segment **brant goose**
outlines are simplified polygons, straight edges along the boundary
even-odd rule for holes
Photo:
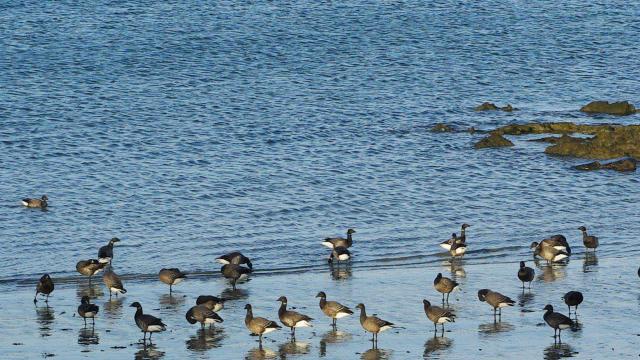
[[[206,306],[209,310],[211,310],[215,312],[218,312],[224,308],[224,304],[225,300],[211,295],[201,295],[197,298],[196,303],[196,305],[202,305]]]
[[[223,265],[232,264],[240,265],[241,264],[246,264],[252,270],[252,263],[249,258],[245,256],[239,252],[232,252],[217,258],[216,257],[216,261]]]
[[[450,245],[450,253],[452,257],[463,257],[467,249],[467,247],[466,243],[458,242],[457,241]]]
[[[450,251],[451,245],[454,243],[466,244],[466,228],[470,227],[471,225],[464,223],[461,226],[461,231],[460,236],[457,236],[456,233],[453,233],[450,239],[444,241],[439,245],[443,248],[448,251]]]
[[[543,316],[544,319],[547,324],[554,329],[554,340],[556,337],[556,332],[559,342],[560,340],[560,335],[562,330],[572,327],[574,323],[570,318],[562,314],[553,311],[553,305],[548,304],[544,307],[545,313]]]
[[[285,296],[281,296],[276,300],[282,303],[278,311],[278,315],[281,322],[285,326],[290,328],[291,332],[291,336],[295,339],[295,329],[298,327],[312,327],[311,322],[313,319],[306,315],[299,313],[295,311],[287,310],[287,299]]]
[[[567,248],[561,245],[555,246],[550,244],[543,241],[542,243],[533,242],[530,246],[534,253],[534,258],[537,256],[542,258],[546,260],[548,264],[552,262],[557,262],[569,257],[571,254],[560,248]]]
[[[281,328],[276,322],[260,317],[253,317],[252,306],[246,303],[245,308],[247,310],[245,318],[245,325],[250,332],[255,335],[258,335],[260,344],[262,343],[262,338],[263,334],[266,334]]]
[[[326,295],[322,290],[315,296],[320,298],[319,305],[320,308],[324,314],[332,319],[332,326],[336,328],[336,320],[353,314],[353,311],[347,307],[335,301],[326,301]]]
[[[150,332],[149,341],[151,345],[151,337],[154,332],[161,332],[166,330],[166,326],[160,319],[148,314],[143,314],[143,310],[141,305],[139,302],[135,302],[130,305],[130,307],[134,307],[137,309],[134,317],[136,324],[141,330],[144,333],[143,338],[143,342],[146,343],[146,333]]]
[[[110,268],[103,274],[103,281],[105,285],[109,291],[109,298],[111,299],[113,293],[115,293],[116,297],[120,294],[124,294],[128,291],[124,287],[122,282],[118,275]]]
[[[222,275],[226,278],[231,280],[233,290],[236,290],[236,283],[239,279],[241,281],[247,279],[248,275],[252,273],[252,270],[241,266],[236,264],[229,264],[222,266],[221,271]]]
[[[456,233],[452,233],[451,238],[448,239],[440,243],[440,246],[446,250],[449,251],[451,250],[451,245],[455,242],[462,242],[460,241],[459,241]]]
[[[348,229],[347,232],[347,237],[346,239],[341,237],[329,238],[325,238],[321,245],[323,245],[331,249],[333,249],[337,247],[342,247],[347,248],[351,247],[353,242],[352,238],[352,234],[357,232],[353,229]]]
[[[172,292],[172,286],[180,283],[186,278],[186,274],[181,272],[178,268],[162,268],[159,273],[159,280],[166,284],[170,285],[170,295]]]
[[[599,242],[598,237],[591,235],[587,235],[587,230],[585,226],[582,226],[577,229],[582,231],[583,241],[583,243],[586,249],[592,249],[596,252],[596,248],[599,246]]]
[[[224,321],[217,313],[213,311],[203,304],[204,305],[196,305],[190,308],[187,312],[185,316],[186,320],[191,324],[196,324],[194,323],[199,322],[204,330],[205,324],[209,324],[210,328],[215,323],[220,323]]]
[[[499,315],[501,318],[501,308],[514,305],[515,301],[506,296],[488,289],[482,289],[478,291],[478,297],[480,301],[485,302],[492,306],[494,310],[494,319],[497,311],[499,308]]]
[[[106,265],[105,263],[101,263],[95,259],[90,259],[88,260],[83,260],[79,261],[76,265],[76,270],[81,274],[89,277],[89,285],[91,285],[92,276],[101,271]]]
[[[525,282],[529,282],[529,287],[528,287],[530,290],[531,282],[533,281],[535,274],[534,270],[532,268],[525,266],[525,262],[521,260],[519,270],[517,274],[518,277],[522,284],[523,291],[525,287]]]
[[[116,237],[115,237],[111,239],[107,245],[100,247],[100,248],[98,252],[98,258],[99,262],[103,263],[107,263],[111,264],[111,263],[113,256],[113,247],[115,243],[120,241],[121,240]]]
[[[47,195],[42,195],[41,199],[33,198],[26,198],[22,199],[22,205],[31,208],[46,208],[48,205],[48,199]]]
[[[360,309],[360,322],[363,329],[368,332],[372,333],[372,340],[375,347],[379,333],[385,331],[394,327],[393,323],[383,320],[375,316],[367,316],[364,304],[361,303],[356,306],[356,308]]]
[[[85,327],[86,327],[86,318],[92,318],[92,325],[95,326],[95,317],[99,310],[99,306],[90,303],[90,298],[86,295],[81,298],[81,305],[78,306],[77,311],[79,315],[83,318]]]
[[[577,314],[577,309],[579,305],[583,302],[583,295],[581,292],[575,291],[568,291],[563,297],[564,302],[568,306],[569,310],[569,315],[571,312],[571,307],[574,306],[576,310],[573,312]]]
[[[446,303],[448,303],[449,296],[451,292],[459,286],[457,282],[447,277],[443,277],[440,272],[436,277],[433,282],[434,283],[434,287],[438,292],[442,293],[442,299],[443,305],[445,302],[445,293],[446,295]]]
[[[444,334],[444,323],[449,322],[455,322],[455,316],[452,311],[435,306],[432,306],[428,300],[424,299],[423,302],[424,307],[424,311],[428,319],[434,323],[434,330],[437,334],[437,325],[440,324],[442,325],[442,331]]]
[[[36,287],[36,292],[33,301],[35,305],[37,302],[37,296],[40,292],[40,294],[46,295],[45,303],[49,304],[48,303],[48,299],[49,295],[53,292],[54,288],[54,284],[49,274],[44,274],[40,279]]]
[[[333,263],[334,258],[338,261],[338,265],[341,261],[348,261],[351,257],[351,255],[349,251],[346,247],[340,246],[336,246],[338,247],[333,248],[329,257],[328,262],[329,263]]]

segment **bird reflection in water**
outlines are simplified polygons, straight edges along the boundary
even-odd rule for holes
[[[350,278],[352,276],[351,263],[348,263],[343,266],[339,265],[334,265],[332,262],[329,267],[332,279],[335,280],[346,280]]]
[[[518,296],[518,305],[523,308],[534,300],[535,296],[531,291],[527,289],[528,290],[523,289],[521,293]]]
[[[164,294],[160,296],[159,303],[160,303],[162,308],[178,309],[179,308],[185,303],[186,297],[187,296],[182,295],[168,294]]]
[[[275,359],[278,357],[278,353],[270,349],[266,348],[261,345],[260,346],[260,347],[249,350],[245,356],[245,360],[256,360],[271,359]]]
[[[452,346],[454,340],[444,337],[440,337],[433,335],[435,336],[430,338],[425,342],[424,349],[425,347],[424,354],[424,358],[428,358],[432,355],[436,354]]]
[[[586,272],[591,272],[596,271],[595,269],[598,264],[598,260],[597,256],[595,252],[587,252],[586,251],[585,256],[583,263],[583,272],[588,273]]]
[[[85,283],[79,283],[76,289],[76,295],[79,302],[83,298],[81,297],[87,296],[91,299],[101,297],[104,295],[104,291],[102,287],[97,284],[89,285]]]
[[[310,345],[309,343],[292,340],[293,341],[288,341],[280,345],[279,348],[280,359],[285,359],[289,356],[298,355],[308,354],[310,349]]]
[[[247,289],[237,288],[235,290],[232,288],[226,288],[221,292],[220,296],[222,299],[229,300],[239,300],[248,298],[249,294],[249,292]]]
[[[95,332],[95,331],[94,327],[84,327],[79,330],[78,335],[78,344],[81,345],[94,345],[99,344],[99,334]]]
[[[497,322],[493,321],[495,322],[487,323],[479,325],[478,330],[481,334],[487,335],[491,335],[496,334],[512,331],[514,328],[514,326],[506,322]]]
[[[540,260],[535,260],[534,262],[536,266],[541,272],[537,277],[537,279],[546,282],[553,282],[566,276],[566,264],[558,263],[548,265],[539,261]]]
[[[105,301],[102,307],[104,313],[107,318],[114,319],[122,317],[122,312],[124,297],[113,297]]]
[[[320,356],[322,357],[326,356],[326,352],[327,344],[335,344],[347,341],[351,339],[351,334],[346,332],[334,329],[325,333],[320,340]]]
[[[466,272],[463,266],[463,264],[462,259],[449,259],[444,262],[443,261],[443,266],[449,270],[451,274],[453,280],[457,280],[459,278],[465,278],[466,276]]]
[[[198,329],[196,335],[192,336],[186,341],[186,345],[187,349],[193,351],[197,352],[206,351],[210,349],[220,347],[221,345],[221,341],[226,337],[223,328],[210,328]]]
[[[139,343],[138,346],[140,348],[134,355],[134,360],[157,360],[163,358],[165,354],[165,352],[156,349],[156,347],[154,344],[144,343]]]
[[[390,359],[391,355],[391,352],[387,350],[375,348],[372,348],[362,353],[361,358],[361,360],[385,360]]]
[[[51,336],[52,327],[55,319],[55,315],[54,308],[48,306],[40,307],[36,306],[36,311],[37,321],[39,325],[40,335],[43,337]]]
[[[543,353],[544,359],[549,360],[555,360],[568,357],[573,357],[576,353],[570,345],[563,343],[555,343],[545,348]]]

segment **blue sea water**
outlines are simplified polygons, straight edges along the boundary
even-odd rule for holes
[[[580,245],[578,226],[585,225],[601,238],[600,257],[619,253],[621,248],[631,257],[639,255],[639,176],[609,172],[587,173],[570,170],[580,159],[549,157],[543,153],[544,145],[514,138],[515,148],[477,151],[471,146],[483,135],[463,133],[434,134],[429,131],[435,122],[484,129],[515,122],[552,121],[637,123],[640,115],[626,117],[588,116],[577,110],[590,100],[627,100],[640,105],[640,59],[637,55],[640,4],[627,2],[465,1],[408,2],[396,1],[293,2],[109,1],[0,2],[0,281],[4,286],[29,285],[45,271],[60,279],[76,279],[75,262],[92,257],[114,235],[123,240],[115,249],[117,272],[134,277],[154,276],[161,267],[178,267],[187,272],[216,273],[215,257],[230,250],[242,250],[260,271],[323,268],[327,253],[320,240],[356,228],[353,267],[409,266],[440,260],[438,244],[465,222],[470,223],[468,262],[513,262],[528,253],[528,243],[559,232]],[[51,198],[48,212],[21,208],[20,199],[46,194]],[[472,111],[485,100],[518,107],[514,113]]]

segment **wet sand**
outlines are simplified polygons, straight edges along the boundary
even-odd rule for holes
[[[639,356],[640,332],[637,326],[640,320],[637,266],[618,258],[599,259],[576,253],[568,265],[538,266],[532,289],[523,293],[516,277],[518,263],[465,264],[464,260],[454,267],[445,260],[436,267],[395,267],[383,269],[346,268],[299,274],[260,275],[243,284],[234,293],[218,275],[207,279],[190,279],[175,287],[174,296],[169,296],[167,287],[158,281],[127,282],[128,295],[110,301],[101,282],[88,289],[86,278],[76,284],[61,284],[49,300],[49,309],[41,300],[35,308],[32,302],[33,291],[26,287],[0,293],[0,332],[0,351],[5,359],[36,358],[51,354],[64,359],[87,358],[189,358],[252,359],[278,358],[381,359],[444,358],[450,359],[481,358],[578,358],[635,357]],[[296,343],[290,342],[288,329],[266,335],[262,351],[258,346],[257,338],[249,335],[243,324],[245,303],[253,303],[255,315],[277,320],[277,297],[286,294],[290,306],[315,318],[313,329],[298,329]],[[329,320],[320,312],[315,294],[320,290],[327,292],[328,297],[353,307],[359,302],[365,302],[369,314],[375,314],[402,327],[381,333],[377,350],[371,350],[370,336],[360,328],[357,315],[339,320],[337,332],[332,331]],[[447,324],[444,336],[434,337],[433,326],[425,317],[422,306],[423,297],[438,304],[441,296],[433,289],[432,280],[439,271],[461,282],[461,290],[452,294],[449,305],[458,315],[456,323]],[[585,294],[585,300],[578,310],[579,330],[564,332],[561,345],[554,344],[553,331],[542,320],[544,304],[551,303],[559,312],[568,313],[561,297],[567,290],[579,290]],[[233,298],[220,313],[225,322],[210,331],[185,322],[184,314],[199,294],[215,294]],[[153,335],[154,345],[145,347],[137,341],[142,338],[133,320],[134,309],[128,306],[134,301],[142,302],[145,312],[161,317],[168,326],[168,332]],[[503,309],[502,322],[494,322],[491,307],[477,300],[476,291],[481,288],[490,288],[512,297],[518,303],[512,308]],[[80,297],[89,291],[101,309],[94,329],[84,327],[82,319],[74,315]]]

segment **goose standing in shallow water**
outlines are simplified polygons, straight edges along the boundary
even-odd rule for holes
[[[115,293],[116,297],[120,294],[124,294],[128,291],[124,287],[122,282],[118,275],[110,268],[103,274],[103,281],[109,292],[109,298],[111,299],[113,293]]]
[[[450,253],[453,258],[462,257],[466,253],[467,247],[466,243],[453,242],[450,247]]]
[[[494,311],[494,321],[496,316],[496,311],[499,310],[499,317],[501,317],[501,308],[514,305],[515,301],[506,296],[488,289],[482,289],[478,291],[478,297],[481,302],[486,302],[493,307]]]
[[[347,307],[337,302],[333,301],[326,301],[326,294],[321,290],[315,297],[320,298],[319,305],[320,308],[324,314],[332,319],[332,325],[335,329],[337,319],[339,319],[353,314],[353,311]]]
[[[554,329],[554,341],[557,333],[557,337],[560,342],[561,340],[560,335],[562,330],[572,327],[574,323],[570,318],[560,313],[554,312],[552,305],[548,304],[544,307],[545,313],[543,316],[543,318],[548,325]]]
[[[95,259],[90,259],[88,260],[83,260],[79,261],[76,265],[76,270],[81,274],[89,277],[89,284],[91,286],[92,276],[101,271],[106,265],[105,263],[101,263]]]
[[[364,304],[360,303],[355,307],[360,310],[360,322],[363,329],[368,332],[372,333],[373,346],[376,347],[377,343],[378,334],[394,327],[393,323],[383,320],[375,316],[367,316]]]
[[[234,264],[238,265],[245,264],[252,270],[252,263],[249,258],[245,256],[239,252],[232,252],[225,255],[216,258],[216,261],[224,265],[230,264]]]
[[[278,315],[281,322],[285,326],[290,328],[291,332],[291,336],[295,339],[295,332],[297,327],[312,327],[311,322],[312,318],[306,315],[291,310],[287,310],[287,299],[285,296],[281,296],[276,300],[282,303],[278,311]]]
[[[241,281],[246,279],[251,274],[252,270],[241,266],[236,264],[228,264],[221,267],[221,272],[224,278],[230,279],[232,283],[232,287],[235,292],[236,289],[236,284],[239,279]]]
[[[338,264],[343,261],[348,261],[351,257],[351,255],[348,249],[344,247],[340,246],[333,248],[329,257],[328,262],[328,263],[332,264],[335,258],[337,260]]]
[[[446,295],[446,303],[448,303],[449,296],[452,291],[459,287],[459,284],[455,281],[447,277],[443,277],[440,272],[436,277],[433,282],[434,283],[434,287],[438,292],[442,293],[442,303],[445,304],[445,293]]]
[[[220,323],[224,320],[215,312],[204,305],[197,305],[190,308],[187,312],[185,316],[186,320],[191,324],[196,324],[194,323],[199,322],[204,330],[205,324],[209,324],[210,328],[215,323]]]
[[[39,199],[35,198],[23,198],[21,202],[23,206],[31,208],[40,208],[45,209],[48,205],[48,199],[47,195],[41,195],[43,196]]]
[[[245,321],[245,325],[250,332],[255,335],[258,335],[260,344],[262,344],[262,338],[263,334],[266,334],[281,328],[276,322],[260,317],[253,317],[252,307],[250,304],[246,304],[245,307],[246,312]]]
[[[574,312],[577,317],[577,310],[578,306],[582,303],[584,298],[582,293],[578,291],[568,291],[563,297],[564,302],[568,306],[569,310],[569,316],[571,313],[571,308],[572,306],[576,307]]]
[[[582,226],[577,229],[581,230],[583,238],[583,243],[586,249],[593,249],[593,251],[596,251],[596,249],[599,245],[599,241],[598,237],[591,235],[587,235],[587,230],[585,226]]]
[[[86,318],[92,318],[92,325],[95,326],[95,317],[99,311],[99,306],[90,303],[90,298],[87,296],[83,296],[81,300],[81,305],[79,305],[77,311],[79,315],[83,318],[85,327],[86,327]]]
[[[440,324],[442,325],[442,332],[444,335],[444,323],[449,322],[455,322],[455,316],[452,311],[435,306],[432,306],[428,300],[424,299],[423,301],[424,309],[426,316],[430,320],[434,323],[434,330],[437,334],[437,325]]]
[[[464,223],[461,226],[461,231],[460,236],[457,236],[456,233],[453,233],[450,239],[444,241],[439,245],[443,248],[448,251],[452,250],[451,249],[451,245],[455,243],[464,244],[466,244],[466,228],[470,227],[471,225]]]
[[[98,252],[98,261],[102,263],[106,263],[111,264],[113,256],[113,247],[115,243],[121,241],[116,237],[115,237],[111,239],[107,245],[101,247]]]
[[[37,295],[40,293],[47,296],[44,302],[48,304],[49,295],[53,292],[54,288],[54,284],[49,274],[44,274],[39,280],[38,284],[36,286],[36,292],[33,301],[35,305],[37,302]]]
[[[325,238],[321,244],[331,249],[333,249],[337,247],[341,247],[348,248],[352,246],[353,242],[352,238],[352,234],[356,233],[355,229],[347,229],[347,238],[338,237],[332,238]]]
[[[533,242],[530,247],[533,251],[534,255],[534,259],[537,256],[542,258],[546,260],[548,265],[553,262],[558,262],[569,257],[571,255],[561,248],[567,248],[562,245],[552,245],[544,241],[540,243]]]
[[[159,280],[166,284],[170,285],[170,295],[172,292],[172,286],[180,283],[186,278],[186,274],[181,272],[178,268],[162,268],[159,273]]]
[[[525,285],[525,281],[529,283],[529,288],[530,290],[531,283],[533,280],[535,275],[535,271],[531,268],[526,266],[524,261],[520,261],[520,267],[518,272],[517,275],[519,279],[522,283],[522,288],[524,292]]]
[[[134,317],[136,324],[141,330],[144,333],[143,338],[143,342],[146,343],[146,333],[149,332],[150,333],[149,340],[150,345],[151,343],[151,337],[154,332],[161,332],[166,330],[166,326],[160,319],[148,314],[143,314],[143,310],[141,304],[138,302],[134,302],[129,306],[137,308]]]
[[[225,300],[211,295],[201,295],[197,298],[196,303],[196,305],[203,305],[207,307],[209,309],[215,312],[218,312],[224,308],[224,304]]]

